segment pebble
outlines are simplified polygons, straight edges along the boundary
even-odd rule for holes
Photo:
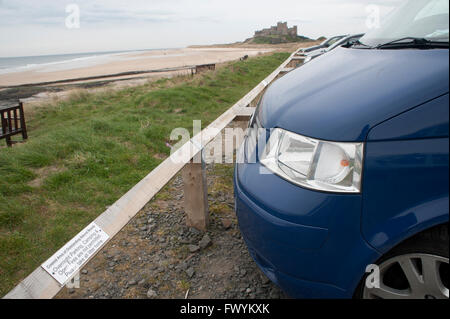
[[[187,263],[183,263],[179,265],[179,269],[183,270],[187,270],[188,266],[188,264]]]
[[[195,245],[189,245],[188,247],[190,252],[193,253],[198,252],[201,248],[199,246]]]
[[[194,276],[195,272],[195,270],[191,267],[192,268],[188,268],[186,271],[186,273],[190,279],[191,278]]]
[[[192,234],[196,235],[200,234],[200,231],[198,229],[191,227],[190,229],[189,227],[189,232]]]
[[[207,234],[205,234],[202,239],[199,243],[199,246],[203,249],[204,249],[211,245],[212,243],[211,239],[210,238]]]
[[[222,224],[225,230],[229,230],[232,226],[232,221],[228,219],[224,219],[226,220],[222,220]]]
[[[261,274],[261,282],[264,284],[268,284],[270,283],[270,279],[266,276],[263,274]]]
[[[155,299],[157,297],[157,293],[153,290],[150,288],[147,292],[147,298],[151,299]]]

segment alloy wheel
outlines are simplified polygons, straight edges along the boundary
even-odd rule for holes
[[[364,299],[449,299],[448,281],[449,275],[449,259],[441,256],[425,254],[409,254],[394,257],[384,262],[379,266],[380,274],[380,283],[379,287],[373,288],[364,287],[363,296]]]

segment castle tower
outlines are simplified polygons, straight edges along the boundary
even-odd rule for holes
[[[293,27],[289,29],[289,35],[295,37],[299,36],[298,35],[298,28],[297,26],[293,26]]]
[[[288,35],[288,29],[287,22],[278,22],[277,25],[277,34],[280,35]]]

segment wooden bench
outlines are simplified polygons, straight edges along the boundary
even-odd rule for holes
[[[216,69],[216,64],[205,64],[201,65],[197,65],[195,68],[195,73],[197,74],[203,72],[212,70],[212,71]]]
[[[24,141],[28,138],[25,120],[23,107],[23,103],[18,103],[20,104],[16,106],[0,107],[0,118],[1,122],[0,139],[5,139],[8,147],[12,147],[12,144],[17,143],[11,140],[11,136],[21,134]]]

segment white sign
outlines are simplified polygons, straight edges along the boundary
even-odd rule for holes
[[[102,230],[99,226],[94,223],[91,223],[48,260],[41,266],[55,279],[62,285],[63,285],[76,274],[83,265],[91,257],[103,246],[109,238],[109,235]]]

